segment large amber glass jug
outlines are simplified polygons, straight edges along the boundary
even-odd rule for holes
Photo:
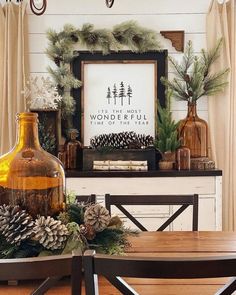
[[[190,150],[191,158],[202,157],[207,157],[208,155],[208,127],[207,122],[202,119],[199,118],[196,111],[196,103],[188,103],[188,113],[186,118],[182,120],[181,121],[179,127],[179,137],[182,138],[182,142],[184,146],[188,147]]]
[[[16,145],[11,151],[0,158],[0,204],[4,204],[20,205],[22,208],[27,209],[30,214],[35,217],[39,214],[47,216],[48,215],[52,216],[63,210],[64,206],[64,188],[65,180],[64,171],[60,162],[57,158],[43,150],[39,144],[38,133],[38,115],[35,113],[21,113],[17,115],[18,132]]]

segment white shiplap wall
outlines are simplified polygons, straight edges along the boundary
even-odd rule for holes
[[[116,0],[114,5],[110,10],[105,6],[105,0],[48,0],[48,5],[46,13],[42,16],[38,17],[34,15],[28,9],[29,17],[30,67],[32,75],[47,75],[46,67],[50,62],[44,53],[47,45],[47,41],[45,32],[49,27],[60,31],[65,23],[70,23],[80,28],[83,24],[88,22],[93,24],[98,28],[111,27],[124,21],[131,20],[136,20],[141,25],[154,30],[158,32],[162,30],[185,30],[185,42],[190,39],[193,41],[194,49],[195,53],[199,53],[200,49],[205,46],[205,20],[210,0]],[[172,102],[173,115],[175,119],[180,119],[186,116],[186,102]],[[180,60],[183,54],[177,52],[171,45],[169,41],[160,36],[160,40],[164,47],[169,50],[169,54]],[[203,98],[198,102],[198,110],[199,116],[207,120],[208,119],[207,110],[207,99]],[[169,78],[173,75],[169,66]]]

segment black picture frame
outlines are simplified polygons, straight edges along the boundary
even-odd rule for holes
[[[71,65],[72,72],[77,79],[82,80],[83,72],[83,64],[87,62],[107,62],[115,60],[126,61],[155,61],[157,64],[156,82],[157,88],[157,98],[161,106],[165,108],[165,86],[161,83],[160,79],[162,76],[167,77],[168,69],[168,65],[167,60],[168,52],[169,51],[165,50],[160,51],[151,51],[143,53],[135,53],[131,51],[112,52],[106,56],[101,52],[96,51],[96,52],[83,51],[79,51],[77,57],[73,61]],[[79,133],[79,140],[83,141],[82,140],[81,132],[83,134],[82,126],[82,122],[81,115],[83,111],[82,100],[82,87],[76,89],[72,89],[71,93],[74,98],[76,103],[76,107],[75,114],[73,118],[73,125],[78,129]]]
[[[59,147],[59,143],[61,134],[60,123],[60,115],[59,110],[47,109],[31,109],[30,111],[38,114],[39,128],[39,138],[41,146],[48,152],[56,156],[58,155]]]

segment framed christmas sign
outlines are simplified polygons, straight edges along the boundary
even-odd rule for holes
[[[139,134],[150,135],[154,137],[156,132],[157,100],[159,100],[161,105],[165,106],[165,88],[160,81],[160,76],[166,76],[167,70],[166,62],[167,51],[157,52],[135,53],[128,51],[124,51],[107,55],[103,55],[100,53],[80,52],[78,57],[73,61],[73,72],[76,78],[80,79],[84,85],[80,88],[73,91],[73,95],[76,101],[76,112],[74,118],[75,125],[81,132],[81,140],[85,146],[89,146],[91,138],[100,134],[115,133],[126,131],[133,131]]]

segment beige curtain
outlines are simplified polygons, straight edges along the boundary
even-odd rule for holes
[[[22,92],[24,89],[25,81],[29,75],[28,74],[28,47],[27,38],[28,40],[26,6],[21,1],[19,5],[12,2],[8,2],[3,6],[0,5],[0,79],[0,155],[8,151],[12,148],[15,142],[15,135],[16,131],[15,122],[15,116],[17,112],[21,112],[25,110],[25,105],[24,96]]]
[[[213,0],[207,15],[207,44],[208,48],[212,48],[220,37],[224,37],[223,51],[214,67],[218,70],[226,67],[230,67],[229,83],[227,89],[222,93],[214,97],[209,97],[209,125],[211,137],[211,147],[212,155],[218,167],[223,170],[223,230],[236,230],[236,94],[235,90],[236,84],[235,72],[236,68],[235,36],[236,32],[235,27],[235,0],[224,1],[220,3],[216,0]]]

